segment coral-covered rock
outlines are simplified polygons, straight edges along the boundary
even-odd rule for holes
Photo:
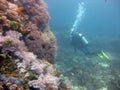
[[[60,90],[72,90],[71,85],[71,83],[67,80],[60,80]]]
[[[47,27],[43,30],[47,33],[48,38],[49,36],[50,41],[53,46],[53,47],[57,49],[56,44],[56,38],[54,34],[52,34],[54,33],[50,31],[50,27],[49,26],[45,26]]]
[[[38,23],[42,23],[46,24],[48,22],[49,18],[49,14],[48,14],[46,5],[43,0],[21,0],[24,5],[26,13],[29,15],[30,15],[31,20],[33,23],[38,25]]]
[[[40,90],[58,90],[59,82],[59,78],[55,77],[51,75],[48,74],[44,76],[42,75],[40,76],[38,80],[34,80],[29,82],[29,85],[34,87],[35,88],[40,88]],[[46,86],[47,86],[47,87],[46,88]]]
[[[7,7],[6,13],[7,17],[8,17],[13,20],[20,21],[20,20],[17,10],[18,10],[18,6],[17,5],[10,2],[8,4],[8,9]]]
[[[30,50],[31,51],[35,53],[38,57],[38,58],[43,59],[45,59],[52,63],[55,61],[53,61],[54,59],[54,55],[56,51],[56,48],[52,47],[54,46],[52,45],[50,40],[48,36],[46,36],[48,35],[37,30],[32,30],[25,38],[25,42],[26,44]]]
[[[13,59],[12,62],[15,63],[11,65],[10,67],[13,67],[13,68],[10,68],[9,72],[10,71],[13,73],[13,71],[10,70],[14,70],[14,66],[16,66],[15,68],[18,73],[24,75],[23,78],[27,78],[25,79],[26,81],[24,82],[28,82],[29,86],[31,87],[38,88],[44,90],[50,90],[48,89],[54,90],[58,90],[59,84],[59,78],[56,76],[54,76],[53,72],[55,72],[50,63],[46,63],[43,61],[42,61],[36,57],[37,56],[33,54],[33,53],[25,51],[24,48],[25,46],[23,41],[21,40],[20,42],[20,38],[22,35],[16,31],[8,31],[7,33],[6,31],[6,36],[1,36],[0,38],[1,48],[2,46],[1,50],[1,54],[2,53],[8,54],[11,58],[12,57],[16,58],[15,61]],[[18,87],[16,83],[20,83],[19,82],[15,82],[16,78],[9,79],[15,84],[13,86],[13,84],[8,88],[12,88],[14,89],[12,90],[16,90],[13,88],[17,88]],[[3,67],[2,71],[8,67],[11,62],[9,62],[11,60],[6,60],[6,61],[10,63],[6,63]],[[5,46],[4,42],[9,39],[13,41],[11,43],[7,43]],[[9,86],[7,83],[6,86]],[[51,65],[51,69],[50,67]],[[23,90],[25,90],[24,88]]]
[[[59,76],[61,74],[57,72],[53,64],[50,63],[54,63],[54,59],[56,52],[56,39],[54,35],[50,30],[48,23],[49,19],[49,15],[47,11],[47,6],[44,1],[45,0],[0,0],[0,90],[59,90],[57,89],[63,90],[60,84],[61,84]],[[66,88],[65,89],[65,90],[69,90],[71,89]],[[68,86],[64,84],[65,88]]]
[[[6,11],[8,7],[7,0],[0,0],[0,10]]]

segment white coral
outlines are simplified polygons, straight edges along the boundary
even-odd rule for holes
[[[45,82],[41,79],[37,80],[35,80],[29,81],[28,85],[29,83],[29,86],[33,86],[35,88],[40,88],[40,90],[46,90],[45,87],[46,89]]]
[[[23,68],[20,68],[19,73],[25,73],[27,71]]]
[[[52,90],[58,90],[59,82],[59,78],[51,75],[50,74],[46,74],[44,77],[44,79],[45,83],[46,83],[51,86]]]
[[[17,67],[18,69],[22,68],[26,68],[26,65],[23,63],[17,63]]]

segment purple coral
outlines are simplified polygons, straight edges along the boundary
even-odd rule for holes
[[[34,54],[36,54],[38,58],[42,59],[46,59],[47,60],[51,63],[54,63],[54,56],[56,51],[56,47],[55,49],[51,43],[50,44],[51,41],[50,40],[45,33],[41,33],[40,31],[36,30],[32,30],[25,38],[25,42],[29,49],[29,50],[34,52]]]
[[[8,50],[12,52],[13,54],[17,56],[18,59],[16,59],[17,68],[19,69],[20,73],[26,73],[26,74],[28,73],[26,69],[26,67],[29,67],[30,69],[30,71],[34,71],[38,76],[38,79],[37,80],[33,80],[28,82],[30,86],[33,86],[34,88],[38,88],[42,90],[45,90],[49,87],[45,86],[48,85],[50,86],[52,90],[58,90],[59,82],[59,78],[55,76],[53,76],[49,73],[48,69],[45,75],[44,72],[45,67],[46,67],[49,65],[41,62],[40,63],[40,59],[37,58],[35,54],[34,56],[34,54],[30,52],[24,51],[24,46],[25,48],[24,42],[19,40],[19,38],[21,35],[21,34],[15,31],[10,31],[6,33],[6,36],[3,36],[1,40],[2,41],[4,41],[5,38],[10,37],[8,38],[14,40],[12,44],[12,46],[6,46],[5,48],[3,44],[3,51],[9,52],[8,51]],[[11,82],[13,82],[20,83],[18,82],[17,82],[16,78],[11,78],[9,79],[13,81]],[[20,61],[19,59],[23,60],[21,61],[23,62],[18,62]],[[11,49],[14,48],[13,50]]]
[[[50,89],[51,87],[51,90],[58,90],[59,82],[59,78],[51,75],[49,74],[46,75],[43,75],[39,76],[38,80],[34,80],[29,82],[29,85],[34,87],[35,88],[40,88],[40,90],[47,90],[48,87],[45,85],[48,85]]]
[[[2,0],[1,2],[0,0],[0,9],[4,12],[2,12],[6,19],[4,24],[8,26],[7,30],[2,30],[5,34],[4,33],[5,36],[0,35],[0,46],[3,48],[0,48],[0,51],[2,54],[5,53],[9,55],[11,55],[11,57],[15,59],[16,60],[13,60],[17,66],[16,68],[17,68],[20,74],[24,75],[24,78],[27,79],[29,86],[32,87],[37,88],[41,90],[49,90],[47,89],[54,90],[58,90],[60,84],[59,77],[55,76],[55,72],[54,68],[50,68],[49,66],[54,62],[54,56],[56,51],[55,44],[56,46],[55,41],[53,44],[51,38],[48,34],[47,30],[46,29],[48,25],[47,24],[49,19],[49,15],[47,11],[47,6],[44,1],[45,0],[18,0],[16,1],[17,3],[11,1],[6,0]],[[20,32],[10,30],[10,22],[12,21],[16,21],[19,25]],[[14,78],[9,78],[10,81],[14,83],[19,84],[18,79]],[[29,79],[31,71],[36,76],[37,76],[35,80],[31,79]],[[19,7],[20,6],[24,8],[23,12],[19,13],[17,11]],[[12,43],[9,43],[5,45],[4,42],[9,39],[10,40],[12,40]],[[26,31],[30,31],[26,33],[23,32]],[[26,45],[29,48],[27,49],[26,50]],[[23,39],[25,40],[21,40],[21,38]],[[19,5],[16,4],[20,3],[19,4]]]
[[[30,17],[33,23],[35,24],[42,23],[46,24],[47,23],[49,19],[49,15],[47,11],[47,7],[43,0],[21,0],[21,1],[24,5],[25,9],[27,13],[28,14],[32,16]]]
[[[11,31],[11,30],[7,32],[6,31],[6,36],[0,36],[1,38],[0,39],[0,43],[4,43],[6,40],[10,40],[13,42],[10,44],[1,46],[3,47],[2,52],[5,53],[10,52],[14,52],[18,51],[23,50],[25,46],[24,44],[25,43],[21,41],[18,39],[22,36],[19,32],[15,31]]]

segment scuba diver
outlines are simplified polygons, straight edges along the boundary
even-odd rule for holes
[[[89,42],[88,41],[83,34],[76,31],[73,31],[71,34],[71,43],[74,48],[75,53],[78,49],[82,51],[85,55],[89,57],[90,56],[97,56],[101,58],[102,59],[110,60],[109,59],[109,58],[105,52],[103,51],[101,51],[91,52],[88,47],[89,46]]]
[[[86,38],[82,35],[83,34],[78,32],[74,31],[76,32],[72,32],[71,37],[71,43],[73,47],[75,52],[78,50],[76,49],[79,49],[86,55],[90,53],[88,49],[88,42]]]
[[[89,42],[88,41],[83,34],[78,32],[79,27],[82,19],[84,17],[85,11],[86,10],[84,6],[85,5],[84,2],[82,2],[78,4],[78,8],[76,18],[73,24],[71,29],[70,30],[70,35],[71,43],[74,48],[75,51],[80,50],[87,56],[89,57],[92,56],[98,56],[99,58],[109,60],[109,58],[105,52],[101,50],[93,52],[90,51],[88,47],[89,46]]]

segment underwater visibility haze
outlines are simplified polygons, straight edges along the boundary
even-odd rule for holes
[[[65,77],[63,78],[66,78],[71,81],[72,84],[74,89],[72,90],[120,90],[120,69],[119,71],[120,65],[120,47],[119,49],[120,43],[120,5],[119,7],[120,1],[118,0],[66,0],[62,0],[58,1],[54,0],[46,0],[47,3],[49,8],[48,9],[50,13],[51,17],[50,22],[49,21],[52,30],[56,36],[57,39],[58,51],[56,59],[56,65],[57,69],[61,71]],[[74,33],[78,33],[80,38],[81,34],[83,36],[88,49],[81,49],[81,42],[76,38],[77,34],[74,38]],[[92,54],[89,53],[89,56],[86,55],[86,52],[92,52]],[[96,53],[93,55],[94,51]],[[72,43],[71,41],[72,38]]]
[[[0,0],[0,90],[120,90],[120,5],[120,0]]]

